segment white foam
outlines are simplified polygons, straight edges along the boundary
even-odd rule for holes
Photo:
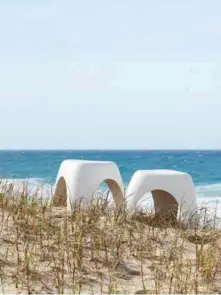
[[[52,195],[54,189],[54,185],[47,184],[44,178],[29,178],[27,179],[6,179],[0,180],[0,189],[1,191],[5,184],[8,188],[13,183],[13,190],[20,194],[25,188],[29,195],[34,195],[37,191],[41,197],[47,198]],[[207,208],[211,212],[216,212],[217,216],[221,218],[221,182],[216,184],[196,186],[195,188],[198,208]],[[148,193],[140,200],[139,205],[142,204],[142,208],[148,209],[153,208],[153,201],[151,193]],[[100,190],[104,192],[103,188]],[[108,195],[111,197],[111,194]]]
[[[208,203],[213,203],[213,204],[218,202],[221,201],[221,183],[217,183],[217,184],[206,185],[198,186],[195,187],[197,198],[197,199],[199,202]]]
[[[26,179],[1,179],[0,182],[0,189],[2,192],[11,191],[16,195],[18,195],[25,191],[29,196],[32,196],[37,194],[38,193],[40,198],[41,197],[47,198],[52,194],[53,188],[53,186],[46,183],[45,184],[45,179],[41,178],[30,178]]]
[[[195,187],[197,199],[198,208],[204,208],[209,212],[213,215],[216,214],[216,215],[220,220],[221,218],[221,183],[215,183],[217,184],[205,185],[197,186]]]

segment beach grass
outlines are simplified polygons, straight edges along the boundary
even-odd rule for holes
[[[216,215],[209,213],[205,210],[201,210],[198,216],[200,223],[190,226],[179,221],[160,220],[155,218],[151,212],[147,213],[140,210],[131,215],[126,209],[117,212],[114,206],[108,204],[106,195],[99,195],[90,205],[86,205],[79,201],[71,214],[67,212],[66,208],[49,206],[38,190],[31,196],[25,185],[23,191],[16,191],[12,183],[11,187],[3,185],[1,191],[0,204],[0,293],[13,293],[38,294],[42,293],[53,294],[75,293],[138,294],[152,294],[221,293],[221,231],[216,225]]]

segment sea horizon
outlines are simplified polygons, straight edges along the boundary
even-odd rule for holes
[[[0,149],[0,152],[5,151],[221,151],[221,147],[220,149],[214,148],[215,149],[208,148],[210,149],[202,148],[197,149],[193,148],[180,149],[176,148],[162,148],[156,149],[158,148],[152,149],[143,149],[139,148],[135,149],[119,149],[121,148],[115,149],[98,149],[100,148],[92,149],[84,149],[86,148],[78,149],[49,149],[45,148],[39,149],[15,149],[10,148],[8,149]]]

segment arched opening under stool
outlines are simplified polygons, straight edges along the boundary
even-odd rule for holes
[[[96,191],[99,193],[95,194],[95,198],[97,196],[105,199],[106,197],[106,201],[109,203],[112,203],[112,199],[114,202],[116,207],[119,208],[123,205],[124,197],[124,195],[119,185],[115,180],[110,179],[106,179],[102,181]]]
[[[153,202],[153,208],[151,209],[155,209],[152,212],[154,211],[155,218],[160,219],[171,220],[175,221],[177,219],[178,209],[178,203],[174,197],[168,192],[164,190],[156,189],[148,193],[148,192],[143,195],[139,200],[137,208],[141,208],[143,212],[143,207],[141,201],[145,203],[145,197],[151,193]]]
[[[67,206],[67,188],[65,179],[62,176],[58,181],[56,187],[54,195],[52,201],[53,206],[58,207],[63,207]]]
[[[163,218],[168,219],[176,220],[178,212],[178,203],[174,197],[169,192],[162,190],[154,190],[150,193],[152,193],[154,203],[155,213],[155,217]]]

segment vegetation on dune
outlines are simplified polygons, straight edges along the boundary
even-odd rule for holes
[[[105,197],[98,197],[90,205],[86,206],[79,201],[75,206],[72,214],[68,214],[65,208],[47,206],[47,202],[39,196],[39,190],[31,197],[25,188],[19,195],[12,186],[9,190],[1,189],[0,202],[0,293],[7,293],[79,293],[134,293],[138,294],[181,293],[221,293],[221,231],[216,226],[213,218],[205,211],[201,211],[201,221],[198,226],[190,227],[179,222],[171,223],[167,220],[157,220],[151,215],[138,210],[132,215],[128,213],[126,209],[119,212],[109,205]]]

